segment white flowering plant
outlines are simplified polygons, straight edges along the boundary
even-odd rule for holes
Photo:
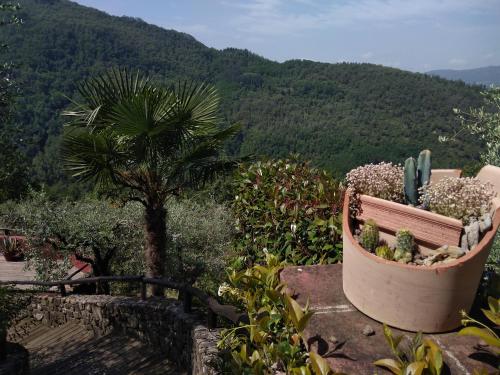
[[[421,190],[422,191],[421,202],[428,204],[429,208],[432,212],[462,220],[466,224],[473,218],[477,218],[490,211],[492,200],[496,195],[491,184],[481,182],[478,178],[464,177],[448,177],[429,185],[424,186]]]
[[[351,192],[351,209],[355,215],[359,212],[359,195],[363,194],[399,203],[404,203],[404,170],[402,166],[387,162],[382,162],[377,164],[368,164],[354,169],[349,172],[346,177],[348,187]]]

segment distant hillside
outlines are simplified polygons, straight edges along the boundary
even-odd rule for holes
[[[489,67],[475,68],[477,69],[455,70],[437,70],[429,71],[428,74],[441,77],[446,79],[453,80],[460,80],[470,84],[476,84],[489,86],[492,85],[500,86],[500,66],[487,66]]]
[[[75,95],[75,85],[87,77],[114,66],[128,67],[149,73],[162,82],[174,82],[180,79],[191,79],[211,82],[219,88],[222,98],[222,115],[226,123],[240,122],[244,131],[230,147],[231,152],[273,156],[284,156],[296,152],[338,175],[357,165],[373,161],[390,160],[400,162],[424,148],[432,148],[435,166],[456,167],[478,159],[478,144],[470,141],[464,142],[452,148],[438,143],[437,136],[443,132],[449,132],[457,125],[451,108],[477,106],[481,101],[478,88],[438,78],[370,64],[329,64],[304,61],[273,62],[248,51],[235,49],[217,50],[206,47],[189,35],[150,25],[140,20],[124,17],[113,17],[99,11],[64,0],[20,0],[24,25],[18,29],[3,30],[0,38],[5,38],[11,47],[5,59],[13,61],[17,66],[17,80],[23,90],[18,102],[19,120],[24,129],[28,152],[33,159],[37,178],[52,185],[63,179],[58,156],[59,137],[63,122],[60,113]]]

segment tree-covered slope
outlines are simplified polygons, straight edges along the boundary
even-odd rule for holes
[[[291,152],[297,152],[339,175],[361,163],[384,160],[400,161],[424,148],[432,148],[435,166],[455,167],[477,160],[478,143],[462,142],[452,148],[437,142],[438,134],[451,131],[457,125],[451,108],[480,105],[479,88],[430,76],[367,64],[329,64],[304,61],[273,62],[244,50],[228,49],[220,51],[206,47],[187,34],[152,26],[140,20],[113,16],[63,0],[21,0],[23,24],[20,29],[1,30],[0,38],[6,38],[11,47],[5,59],[16,63],[17,79],[23,92],[18,101],[19,122],[25,130],[26,147],[34,162],[34,167],[39,180],[54,183],[62,179],[58,159],[58,139],[63,123],[60,113],[75,95],[75,85],[90,75],[115,66],[139,69],[153,75],[156,79],[170,83],[182,79],[204,80],[216,84],[222,95],[222,116],[227,123],[240,122],[243,126],[242,134],[231,147],[231,151],[283,157]]]

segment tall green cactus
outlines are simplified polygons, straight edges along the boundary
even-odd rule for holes
[[[420,152],[418,159],[417,175],[418,179],[418,187],[420,188],[431,182],[430,181],[431,175],[431,150],[424,150]]]
[[[420,193],[419,189],[421,188],[430,182],[431,172],[431,151],[425,150],[419,153],[418,162],[412,157],[408,158],[405,162],[404,173],[404,186],[405,196],[407,203],[416,206],[419,204],[420,197]]]
[[[418,195],[417,164],[414,158],[410,157],[405,161],[404,172],[404,184],[405,198],[408,203],[414,205],[418,205]]]

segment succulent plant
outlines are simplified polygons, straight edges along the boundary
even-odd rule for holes
[[[394,253],[394,260],[403,263],[409,263],[412,259],[412,255],[415,244],[414,237],[412,233],[407,229],[399,229],[396,234],[396,249]]]
[[[419,155],[417,165],[417,175],[419,188],[420,188],[430,183],[431,173],[431,150],[422,150]]]
[[[394,256],[394,251],[387,245],[380,245],[382,246],[378,246],[375,250],[375,253],[377,256],[387,260],[393,260]]]
[[[361,233],[361,243],[364,248],[372,252],[378,246],[379,238],[379,230],[377,225],[375,221],[369,218],[364,224]]]
[[[407,203],[416,206],[419,204],[420,198],[420,193],[422,188],[430,183],[431,169],[431,153],[429,150],[425,150],[419,153],[418,162],[411,157],[405,161],[404,172],[404,186],[405,198]]]

